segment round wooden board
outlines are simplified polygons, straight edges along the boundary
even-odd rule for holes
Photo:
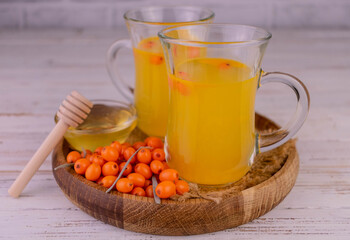
[[[108,194],[105,188],[76,174],[72,168],[65,168],[53,171],[56,181],[68,199],[88,214],[104,222],[130,231],[160,235],[188,235],[208,233],[235,227],[251,221],[267,213],[282,201],[294,186],[297,177],[299,166],[299,159],[294,143],[285,162],[281,169],[266,181],[225,198],[219,203],[203,199],[190,199],[183,202],[168,200],[162,200],[161,204],[156,204],[152,198],[140,197],[128,194],[124,194],[114,191]],[[56,148],[52,156],[52,168],[65,163],[65,157],[69,150],[67,143],[62,141]],[[256,114],[256,126],[258,130],[271,129],[277,129],[277,125],[264,117]],[[138,133],[130,137],[136,139],[143,136]]]

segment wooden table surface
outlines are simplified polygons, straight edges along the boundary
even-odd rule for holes
[[[53,116],[60,103],[71,90],[75,89],[90,98],[122,99],[110,81],[105,68],[105,52],[115,39],[127,37],[126,29],[92,31],[34,30],[21,32],[6,30],[0,30],[0,239],[151,239],[168,239],[168,238],[130,232],[107,225],[87,215],[66,199],[54,180],[51,169],[51,158],[49,157],[28,185],[19,199],[11,199],[6,191],[54,125]],[[210,234],[186,237],[188,239],[350,239],[350,108],[350,31],[340,30],[288,30],[273,30],[273,36],[263,61],[264,71],[282,71],[291,73],[302,79],[309,89],[311,98],[311,109],[308,119],[297,136],[298,140],[297,146],[300,154],[300,172],[295,186],[283,202],[270,212],[252,222],[236,228]],[[295,96],[285,87],[271,85],[260,90],[257,99],[257,110],[281,124],[285,123],[294,111],[295,105]],[[119,60],[123,73],[128,81],[132,82],[133,78],[132,54],[126,50],[121,53]]]

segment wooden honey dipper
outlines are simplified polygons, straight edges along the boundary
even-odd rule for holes
[[[17,198],[50,153],[57,144],[62,138],[69,126],[77,127],[80,124],[85,120],[90,112],[93,105],[90,101],[76,91],[72,91],[66,98],[62,103],[57,113],[59,120],[56,125],[36,152],[9,189],[8,192],[12,197]]]

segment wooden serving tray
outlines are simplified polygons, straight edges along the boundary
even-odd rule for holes
[[[299,160],[294,141],[291,141],[285,144],[284,148],[288,148],[288,153],[283,155],[283,162],[278,170],[267,179],[261,181],[248,179],[248,184],[242,190],[233,192],[222,198],[219,203],[210,200],[198,198],[194,199],[188,199],[182,202],[171,200],[162,200],[161,204],[156,204],[152,198],[142,197],[120,193],[116,191],[107,194],[105,188],[87,180],[74,172],[73,168],[63,168],[52,172],[59,186],[68,199],[88,214],[106,223],[131,231],[160,235],[187,235],[209,233],[235,227],[251,221],[263,215],[268,212],[281,202],[294,186],[297,177],[299,166]],[[52,167],[66,163],[65,157],[69,150],[67,142],[62,142],[56,147],[52,157]],[[269,130],[279,128],[276,124],[264,117],[256,114],[256,127],[258,131]],[[145,137],[136,130],[131,137],[134,141]],[[265,169],[254,168],[254,163],[249,176],[259,176],[260,172],[254,173],[254,171],[261,171]],[[254,181],[259,183],[254,186]],[[262,155],[262,159],[266,156]]]

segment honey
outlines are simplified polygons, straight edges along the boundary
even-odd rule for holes
[[[94,105],[89,115],[85,121],[77,127],[70,127],[65,134],[64,137],[73,149],[80,151],[87,149],[94,151],[97,147],[109,145],[113,141],[125,142],[129,135],[136,126],[136,110],[132,106],[116,101],[101,100],[93,101]]]

